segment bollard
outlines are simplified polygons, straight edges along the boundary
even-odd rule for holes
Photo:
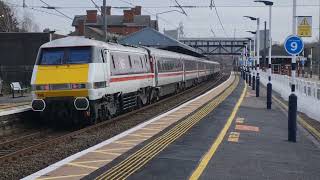
[[[272,84],[269,82],[267,85],[267,109],[271,109],[272,99],[271,101],[272,95]]]
[[[256,97],[259,97],[260,93],[260,78],[261,77],[257,76],[256,81]]]
[[[257,77],[253,76],[252,81],[252,90],[255,90],[255,85],[256,81],[255,83],[256,78]]]
[[[296,122],[297,118],[297,97],[296,95],[292,93],[289,97],[289,101],[288,118],[288,141],[292,142],[296,142],[296,134],[297,126]]]
[[[249,83],[248,83],[250,87],[251,85],[251,73],[249,71]]]
[[[248,75],[247,71],[245,77],[246,83],[248,83]]]

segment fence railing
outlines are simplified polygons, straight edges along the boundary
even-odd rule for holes
[[[305,113],[305,114],[314,119],[318,121],[320,121],[320,82],[313,81],[309,81],[305,79],[300,78],[296,78],[296,94],[298,98],[298,111]],[[280,94],[282,98],[288,101],[288,98],[291,92],[291,79],[289,76],[276,74],[272,74],[272,86],[273,90]],[[260,72],[261,76],[260,80],[262,84],[266,85],[268,82],[268,76],[266,72]]]

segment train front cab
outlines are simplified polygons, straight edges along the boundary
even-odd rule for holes
[[[41,48],[39,51],[37,60],[33,71],[31,83],[33,91],[32,109],[35,111],[40,111],[42,115],[45,119],[56,118],[68,118],[79,119],[79,116],[90,116],[90,109],[89,96],[94,97],[102,93],[104,88],[107,86],[107,76],[106,72],[108,67],[103,56],[103,51],[94,47],[88,46],[84,46],[82,47],[53,47]]]

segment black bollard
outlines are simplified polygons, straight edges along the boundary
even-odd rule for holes
[[[289,97],[289,101],[288,118],[288,141],[292,142],[296,142],[296,136],[297,126],[296,122],[297,118],[297,97],[296,95],[292,93]]]
[[[269,82],[267,85],[267,109],[271,109],[272,99],[271,101],[272,95],[272,84]]]
[[[255,83],[256,78],[257,77],[253,76],[252,81],[252,90],[255,90],[255,85],[256,81]]]
[[[251,85],[251,73],[249,71],[249,83],[248,83],[250,87]]]
[[[257,76],[256,81],[256,97],[259,97],[260,93],[260,78],[261,77]]]
[[[246,83],[248,83],[248,73],[247,71],[245,77]]]

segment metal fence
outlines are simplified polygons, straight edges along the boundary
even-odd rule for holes
[[[298,98],[298,110],[306,114],[310,117],[318,121],[320,121],[320,81],[311,81],[307,79],[301,78],[297,78],[296,81],[296,94]],[[285,75],[273,74],[272,75],[272,84],[273,90],[280,94],[283,99],[288,100],[288,98],[291,92],[291,77]],[[261,72],[261,83],[265,85],[268,83],[268,76],[266,72]]]

